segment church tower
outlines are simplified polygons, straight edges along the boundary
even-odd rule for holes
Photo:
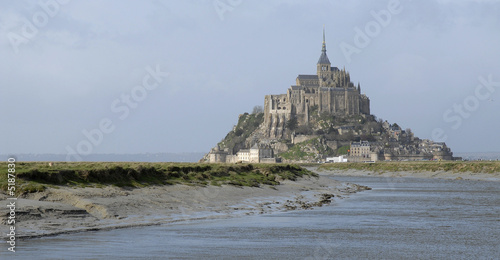
[[[326,28],[323,28],[323,35],[322,52],[317,64],[317,74],[319,78],[320,82],[320,85],[325,85],[322,83],[326,83],[330,78],[331,80],[331,64],[326,53],[325,29]]]

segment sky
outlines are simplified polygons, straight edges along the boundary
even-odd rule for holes
[[[353,82],[360,82],[362,91],[371,99],[371,114],[412,130],[417,137],[445,141],[454,152],[479,152],[500,151],[500,1],[438,0],[434,1],[388,0],[367,1],[203,0],[169,1],[77,0],[1,1],[0,7],[0,154],[33,153],[69,154],[72,159],[98,153],[207,152],[231,130],[239,115],[263,104],[265,95],[286,93],[299,74],[315,74],[325,26],[327,52],[332,65],[349,71]]]

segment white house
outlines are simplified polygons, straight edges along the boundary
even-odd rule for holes
[[[327,157],[326,160],[327,163],[340,163],[347,162],[347,158],[344,158],[344,155],[340,155],[342,156],[334,157]]]

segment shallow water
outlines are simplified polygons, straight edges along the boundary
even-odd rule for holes
[[[337,180],[370,186],[373,190],[351,195],[348,199],[338,200],[330,206],[308,210],[229,219],[191,222],[180,224],[80,233],[20,241],[15,256],[20,258],[53,259],[136,259],[140,258],[153,259],[167,258],[178,259],[232,259],[236,258],[257,259],[413,259],[498,259],[500,252],[500,182],[465,181],[426,179],[361,177],[332,177]]]

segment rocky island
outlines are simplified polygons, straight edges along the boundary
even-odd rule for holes
[[[238,122],[222,141],[200,160],[202,162],[221,163],[250,162],[254,163],[295,162],[324,162],[335,156],[343,155],[350,162],[389,160],[453,160],[454,158],[450,148],[444,143],[416,137],[409,127],[405,129],[394,123],[390,123],[370,114],[370,99],[362,93],[360,83],[354,84],[347,70],[332,66],[327,55],[324,31],[322,49],[316,68],[316,75],[298,75],[295,85],[290,86],[285,94],[265,95],[264,106],[256,106],[253,112],[239,115]]]

